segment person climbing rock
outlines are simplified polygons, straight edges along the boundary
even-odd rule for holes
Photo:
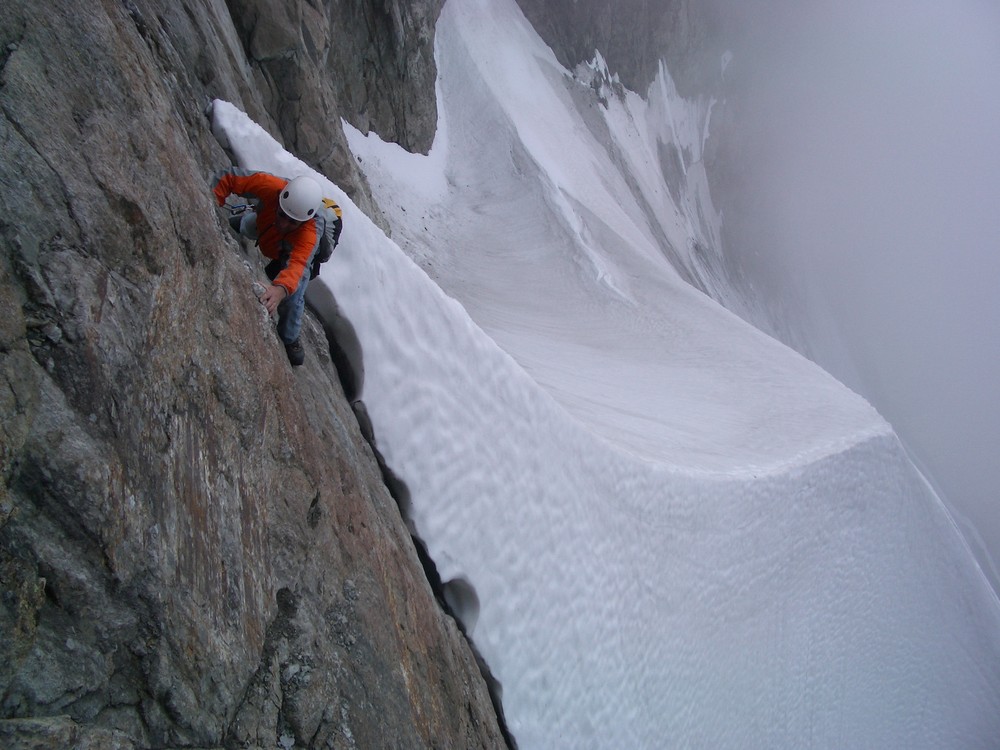
[[[267,173],[231,168],[215,174],[213,192],[220,207],[231,193],[255,202],[256,208],[231,217],[230,222],[234,229],[255,242],[264,256],[270,259],[265,271],[272,284],[259,297],[269,314],[278,313],[277,333],[284,344],[290,364],[297,367],[304,362],[304,349],[299,339],[307,285],[315,273],[311,273],[311,265],[326,231],[317,221],[318,213],[327,208],[321,202],[323,194],[318,183],[310,177],[300,176],[290,180]]]

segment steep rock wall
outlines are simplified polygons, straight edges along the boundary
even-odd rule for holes
[[[427,152],[436,130],[435,67],[433,55],[434,27],[444,0],[361,2],[354,0],[326,0],[313,6],[304,3],[279,5],[261,0],[229,0],[229,7],[255,74],[259,77],[270,109],[276,112],[284,134],[301,153],[315,148],[320,156],[323,133],[305,132],[296,139],[296,128],[317,128],[329,125],[338,132],[341,115],[364,132],[373,127],[383,139],[395,141],[409,150]]]
[[[277,3],[266,0],[227,0],[234,23],[267,112],[277,125],[275,135],[300,157],[342,185],[351,197],[377,219],[377,213],[368,205],[362,179],[349,155],[340,123],[342,117],[366,133],[373,128],[383,139],[393,141],[412,151],[428,152],[436,129],[435,66],[433,54],[433,30],[444,0],[358,2],[354,0],[327,0],[317,3]]]
[[[273,104],[262,91],[225,6],[213,1],[106,1],[89,9],[11,0],[0,5],[0,246],[0,411],[0,696],[0,745],[7,747],[491,747],[504,745],[486,687],[457,625],[438,608],[399,514],[336,377],[319,325],[306,321],[307,366],[293,370],[251,290],[259,264],[241,250],[210,201],[206,177],[228,161],[209,134],[202,107],[213,96],[228,98],[274,128]]]

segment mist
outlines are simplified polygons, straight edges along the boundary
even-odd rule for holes
[[[817,1],[805,3],[764,0],[725,8],[735,52],[726,81],[737,108],[738,182],[724,201],[730,211],[726,250],[769,311],[770,328],[871,402],[893,426],[923,473],[952,511],[995,589],[1000,590],[996,561],[1000,561],[1000,399],[996,393],[1000,377],[1000,203],[1000,9],[985,0]]]

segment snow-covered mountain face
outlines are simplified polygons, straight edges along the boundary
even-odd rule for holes
[[[564,66],[571,69],[594,56],[595,49],[599,50],[630,90],[644,92],[656,76],[661,60],[666,62],[679,89],[685,96],[716,90],[723,79],[719,61],[725,52],[724,13],[723,8],[705,0],[573,0],[515,0],[527,19]]]
[[[655,60],[663,57],[684,96],[709,95],[718,98],[705,159],[716,205],[726,217],[718,269],[728,282],[726,295],[707,290],[730,309],[809,357],[873,403],[895,428],[921,469],[954,511],[995,589],[1000,591],[1000,498],[1000,468],[991,455],[1000,438],[1000,401],[992,396],[1000,371],[1000,347],[989,334],[1000,322],[992,287],[1000,274],[1000,257],[995,252],[1000,222],[994,207],[1000,199],[1000,147],[994,133],[1000,90],[1000,17],[994,4],[974,0],[867,3],[721,0],[605,3],[594,0],[517,0],[531,22],[568,68],[600,49],[630,88],[645,92]]]
[[[600,59],[571,71],[561,66],[510,0],[447,0],[436,29],[438,129],[429,155],[416,155],[345,126],[349,143],[393,231],[389,239],[332,183],[326,187],[345,207],[345,236],[323,277],[361,338],[367,368],[364,396],[385,459],[409,489],[413,523],[444,579],[460,590],[459,615],[499,683],[509,729],[522,748],[701,747],[988,747],[1000,733],[1000,606],[946,511],[874,408],[816,366],[712,301],[733,293],[719,269],[719,223],[702,162],[714,102],[679,96],[665,67],[642,97],[620,86]],[[213,109],[215,128],[243,165],[289,175],[307,170],[241,114],[221,101]]]
[[[518,12],[503,8],[447,12],[439,22],[439,133],[429,157],[414,156],[351,130],[348,137],[401,247],[468,310],[473,319],[562,404],[592,428],[638,454],[696,471],[767,471],[795,456],[824,453],[886,428],[871,409],[811,364],[788,353],[696,293],[691,284],[725,297],[726,291],[711,271],[719,246],[718,217],[709,197],[701,155],[711,116],[712,101],[687,101],[678,96],[667,71],[662,70],[644,100],[615,81],[600,58],[569,73],[556,62]],[[491,22],[510,28],[503,40],[485,47],[480,40]],[[724,337],[701,334],[707,318],[726,320]],[[772,362],[764,378],[756,366]],[[467,24],[454,31],[455,15]]]

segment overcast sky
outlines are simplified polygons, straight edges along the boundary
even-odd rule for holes
[[[793,323],[801,326],[817,361],[871,401],[896,429],[945,499],[974,525],[1000,564],[1000,275],[1000,7],[992,0],[757,0],[741,5],[732,0],[731,14],[748,13],[736,26],[748,31],[733,63],[750,108],[742,126],[754,194],[744,197],[751,228],[744,246],[731,249],[743,256],[761,290],[787,289]]]

